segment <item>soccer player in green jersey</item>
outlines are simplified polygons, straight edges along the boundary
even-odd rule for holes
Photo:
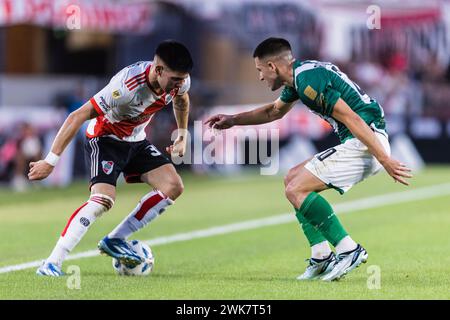
[[[319,279],[326,281],[337,280],[367,260],[368,254],[366,250],[352,239],[341,224],[329,203],[318,193],[332,187],[341,194],[349,190],[353,185],[378,172],[383,166],[388,174],[397,182],[408,185],[407,178],[411,178],[410,169],[405,165],[390,157],[390,147],[382,108],[332,63],[308,60],[302,61],[294,60],[289,42],[280,38],[268,38],[258,45],[253,54],[261,82],[265,80],[272,91],[284,87],[279,98],[275,101],[254,110],[233,115],[214,115],[205,122],[212,128],[225,129],[238,125],[255,125],[269,122],[282,118],[293,106],[298,99],[313,112],[330,123],[339,137],[341,144],[320,153],[291,169],[285,179],[285,193],[287,198],[294,207],[296,216],[311,247],[311,257],[306,271],[296,279],[302,280]],[[335,247],[336,255],[330,248],[330,243]]]

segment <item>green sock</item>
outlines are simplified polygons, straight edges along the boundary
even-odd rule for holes
[[[316,192],[311,192],[303,202],[300,208],[296,210],[296,217],[302,216],[314,227],[335,247],[344,237],[348,235],[347,233],[336,216],[332,208],[328,202]]]
[[[298,213],[297,209],[296,212],[297,212],[296,216],[298,220],[302,227],[304,233],[311,247],[316,244],[320,243],[326,240],[322,234],[308,222],[304,216]]]

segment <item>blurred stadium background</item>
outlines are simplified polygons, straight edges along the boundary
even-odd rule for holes
[[[116,72],[125,66],[141,60],[151,60],[157,43],[168,38],[176,39],[186,44],[193,54],[195,65],[192,75],[190,122],[217,111],[230,112],[270,101],[278,96],[258,80],[252,56],[253,48],[268,36],[283,36],[291,42],[297,58],[331,61],[336,64],[384,107],[395,154],[418,170],[425,163],[450,163],[450,85],[450,1],[320,1],[216,0],[127,1],[51,0],[0,0],[0,180],[2,185],[20,192],[30,187],[26,179],[27,163],[45,155],[56,132],[69,112],[77,108],[103,87]],[[330,127],[303,107],[298,107],[271,127],[280,129],[281,172],[315,152],[337,143]],[[75,142],[71,144],[57,170],[44,184],[62,186],[87,177],[83,156],[83,128]],[[162,149],[170,143],[170,134],[176,127],[171,108],[165,108],[157,114],[148,129],[148,138]],[[245,166],[205,166],[185,165],[183,169],[203,174],[208,172],[239,173]],[[373,3],[381,9],[381,29],[369,29]],[[244,142],[240,148],[244,156],[248,151]]]

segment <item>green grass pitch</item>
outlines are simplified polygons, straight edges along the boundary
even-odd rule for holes
[[[153,273],[145,278],[121,277],[114,274],[110,258],[98,256],[68,261],[62,266],[65,272],[70,265],[80,266],[80,289],[69,289],[67,283],[70,277],[52,278],[35,276],[35,268],[0,274],[0,299],[450,299],[450,240],[450,192],[438,196],[385,205],[348,212],[337,212],[348,232],[369,251],[369,261],[349,274],[340,282],[324,283],[319,281],[301,282],[294,280],[306,267],[305,259],[309,256],[309,248],[297,221],[225,234],[153,246],[156,261]],[[293,212],[284,195],[282,176],[245,175],[238,178],[196,177],[184,174],[185,193],[163,215],[132,237],[144,240]],[[79,183],[65,189],[37,190],[23,194],[15,194],[3,190],[0,195],[0,268],[42,259],[48,256],[71,213],[88,198],[87,184]],[[324,196],[334,205],[374,196],[440,185],[449,189],[450,167],[429,167],[415,176],[409,188],[396,183],[384,173],[363,182],[343,196],[332,190],[324,192]],[[97,242],[123,219],[149,189],[144,185],[119,185],[115,207],[95,223],[73,253],[95,249]],[[380,271],[380,288],[369,288],[371,267]]]

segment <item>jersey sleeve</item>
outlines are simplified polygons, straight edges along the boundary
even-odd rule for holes
[[[299,99],[298,93],[296,91],[293,87],[285,86],[281,92],[280,96],[280,100],[286,103],[290,103],[295,101]]]
[[[177,95],[183,95],[183,94],[188,92],[190,88],[191,82],[190,76],[188,76],[182,87],[178,90]]]
[[[319,67],[301,73],[297,76],[296,81],[299,95],[301,100],[314,111],[326,116],[331,116],[334,106],[340,97],[342,95],[337,90],[333,89],[330,77],[326,69]]]
[[[124,80],[126,76],[125,70],[122,70],[114,76],[108,84],[101,90],[90,99],[90,101],[99,115],[103,115],[111,110],[120,106],[128,103],[128,92],[125,87]]]

